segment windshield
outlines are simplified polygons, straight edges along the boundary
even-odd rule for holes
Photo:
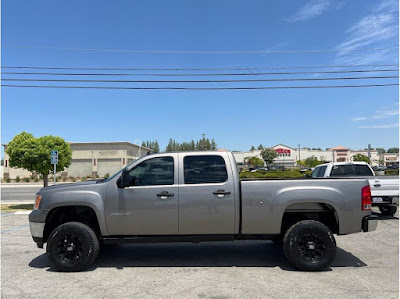
[[[101,182],[107,182],[109,181],[120,174],[123,170],[127,168],[134,163],[140,159],[144,157],[141,157],[141,158],[134,160],[131,162],[125,167],[121,169],[110,177],[103,181]]]

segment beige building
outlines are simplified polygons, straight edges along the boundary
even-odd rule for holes
[[[313,156],[319,160],[323,160],[327,162],[351,162],[353,156],[359,153],[368,156],[368,150],[352,150],[342,146],[338,146],[325,150],[314,150],[301,148],[301,149],[291,147],[281,144],[270,147],[277,152],[278,155],[273,164],[290,168],[296,166],[298,160],[304,160]],[[399,163],[399,154],[385,154],[381,155],[375,150],[371,150],[370,153],[371,165],[379,165],[379,161],[383,159],[385,166],[390,161]],[[244,166],[246,157],[257,157],[261,158],[261,150],[254,150],[256,151],[242,152],[233,152],[238,166]]]
[[[127,142],[69,142],[72,150],[72,158],[70,167],[64,170],[60,175],[70,177],[103,177],[107,174],[111,175],[140,157],[146,155],[151,151],[151,149]],[[29,177],[33,174],[25,169],[17,168],[13,168],[9,166],[9,157],[7,153],[4,153],[4,165],[1,177],[15,179],[18,175],[20,178]],[[3,144],[5,150],[7,148],[7,144]]]

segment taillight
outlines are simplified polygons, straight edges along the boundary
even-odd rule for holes
[[[41,195],[37,195],[35,201],[34,206],[34,210],[37,210],[39,207],[40,202],[42,197]]]
[[[362,210],[371,210],[371,200],[372,202],[371,194],[371,190],[369,185],[364,187],[363,187],[361,191],[362,195],[361,201],[362,203]]]

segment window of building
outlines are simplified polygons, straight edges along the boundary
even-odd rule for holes
[[[224,159],[220,156],[210,156],[186,156],[184,159],[184,180],[185,184],[217,183],[221,183],[226,181],[228,177],[225,163]]]
[[[173,157],[159,157],[144,161],[130,170],[129,174],[130,186],[139,186],[162,185],[174,185],[174,161]]]

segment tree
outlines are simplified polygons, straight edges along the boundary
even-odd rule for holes
[[[269,166],[274,160],[277,156],[278,155],[276,151],[270,148],[266,148],[261,151],[261,155],[263,159],[266,163]]]
[[[255,151],[255,148],[252,144],[250,151]]]
[[[303,162],[304,165],[310,168],[315,167],[318,165],[326,163],[324,162],[326,161],[322,161],[318,160],[318,158],[314,156],[313,156],[306,158]]]
[[[399,148],[397,147],[393,147],[395,148],[389,148],[387,151],[387,153],[399,153]]]
[[[48,176],[53,167],[50,156],[52,150],[58,150],[58,158],[57,171],[62,171],[71,164],[72,152],[70,146],[63,138],[52,135],[35,138],[31,133],[22,132],[14,137],[12,141],[7,145],[6,152],[9,156],[9,162],[11,167],[17,167],[26,169],[29,171],[36,172],[43,175],[44,181],[44,186],[48,186]]]
[[[358,154],[352,156],[352,160],[355,161],[360,161],[370,163],[370,159],[366,156],[362,154],[358,153]]]
[[[257,149],[259,150],[263,150],[264,148],[262,144],[260,144]]]
[[[383,148],[376,148],[376,149],[379,155],[380,154],[386,153],[386,150]]]
[[[260,166],[264,166],[264,161],[261,159],[257,157],[247,157],[244,159],[246,163],[248,163],[250,167],[254,166],[255,167]]]

